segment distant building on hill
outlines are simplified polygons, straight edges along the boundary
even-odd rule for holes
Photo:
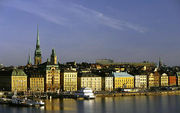
[[[97,59],[96,62],[98,64],[110,64],[114,62],[113,60],[109,59]]]

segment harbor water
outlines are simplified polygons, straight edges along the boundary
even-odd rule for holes
[[[92,100],[85,100],[65,99],[52,99],[44,100],[46,104],[44,107],[22,107],[12,106],[0,104],[0,113],[180,113],[180,96],[125,96],[127,97],[124,96],[120,97],[97,97],[96,99]]]

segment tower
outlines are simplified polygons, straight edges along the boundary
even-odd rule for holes
[[[54,49],[52,49],[51,60],[51,64],[57,64],[57,57]]]
[[[159,56],[159,59],[158,66],[156,67],[161,68],[163,66],[161,58]]]
[[[32,65],[31,57],[29,53],[29,55],[27,65]]]
[[[40,60],[42,59],[41,55],[40,42],[39,37],[39,33],[38,24],[37,27],[37,39],[35,52],[34,57],[34,64],[36,65],[41,64],[42,61]]]

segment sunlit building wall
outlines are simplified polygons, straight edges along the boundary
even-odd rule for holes
[[[78,89],[85,88],[87,87],[92,89],[94,91],[101,91],[102,87],[102,78],[100,76],[92,74],[93,73],[84,73],[80,75],[79,74],[78,81]]]
[[[62,91],[77,91],[77,72],[73,70],[65,70],[61,72],[61,87]]]
[[[147,87],[147,75],[135,75],[135,87],[137,88],[141,88],[146,89]]]

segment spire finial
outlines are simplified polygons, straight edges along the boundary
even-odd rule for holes
[[[40,48],[40,44],[39,35],[39,28],[37,23],[37,39],[36,48]]]

